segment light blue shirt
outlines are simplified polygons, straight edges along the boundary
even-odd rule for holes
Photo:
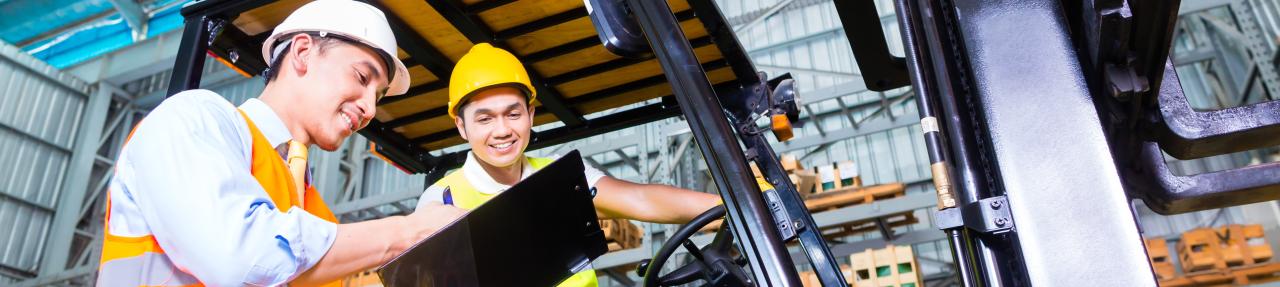
[[[214,92],[203,90],[192,90],[177,94],[164,101],[139,123],[132,137],[121,151],[110,186],[111,210],[108,229],[111,234],[119,236],[153,236],[173,263],[209,286],[270,285],[284,284],[314,266],[326,253],[335,241],[337,226],[296,207],[282,214],[251,173],[252,139],[246,122],[232,104]],[[275,112],[258,99],[251,99],[240,106],[274,147],[291,139],[288,130]]]

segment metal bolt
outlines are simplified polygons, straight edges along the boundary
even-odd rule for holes
[[[1000,227],[1001,227],[1005,226],[1008,222],[1006,218],[996,218],[994,221],[997,226]]]
[[[580,185],[575,185],[574,189],[576,190],[574,191],[583,191],[582,186]]]
[[[794,220],[793,223],[794,229],[798,230],[803,229],[805,225],[804,224],[803,222],[799,220]]]
[[[1002,205],[1001,201],[991,201],[990,203],[990,207],[993,209],[1000,209]]]

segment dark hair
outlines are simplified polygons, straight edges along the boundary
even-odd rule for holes
[[[319,33],[315,32],[296,32],[281,36],[276,44],[288,41],[298,34],[306,34],[310,35],[318,53],[323,53],[328,48],[345,41],[338,38],[330,37],[321,37]],[[262,75],[267,84],[274,80],[278,76],[284,57],[293,42],[285,43],[281,53],[273,58],[267,69],[263,71]]]

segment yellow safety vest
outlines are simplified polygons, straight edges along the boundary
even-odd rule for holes
[[[174,265],[152,235],[136,236],[119,236],[111,234],[108,227],[104,227],[104,237],[97,286],[204,286],[198,279]],[[242,117],[246,120],[252,139],[252,152],[251,173],[267,193],[280,212],[285,213],[292,207],[299,207],[320,218],[337,224],[336,218],[314,187],[309,184],[305,187],[304,200],[299,201],[290,172],[278,153],[252,121],[241,111]],[[108,192],[107,204],[108,208],[104,225],[111,220],[110,205],[110,196]],[[340,286],[341,281],[333,281],[324,286]]]
[[[432,185],[441,188],[448,187],[454,205],[459,208],[470,210],[475,208],[497,195],[495,194],[488,194],[480,192],[466,179],[462,172],[455,170]],[[597,276],[594,270],[588,269],[575,274],[558,285],[560,287],[591,287],[598,286]],[[552,163],[555,159],[526,157],[533,169],[538,170]]]

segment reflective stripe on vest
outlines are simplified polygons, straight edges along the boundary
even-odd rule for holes
[[[202,285],[195,277],[184,271],[170,260],[153,236],[149,235],[132,237],[111,235],[109,229],[111,198],[108,192],[102,256],[99,267],[97,286],[198,286]],[[322,219],[336,223],[338,221],[313,186],[306,186],[303,200],[298,200],[293,181],[288,168],[278,153],[252,121],[241,110],[241,115],[245,120],[252,138],[252,154],[251,173],[268,194],[278,211],[284,213],[301,202],[304,210]],[[340,280],[326,284],[324,286],[340,286]]]
[[[432,186],[448,187],[454,205],[462,209],[471,210],[497,195],[495,194],[488,194],[479,192],[465,177],[460,170],[455,170],[437,182]],[[587,269],[577,273],[559,284],[558,287],[591,287],[598,286],[597,276],[594,270]],[[555,159],[526,157],[535,172],[555,161]]]

